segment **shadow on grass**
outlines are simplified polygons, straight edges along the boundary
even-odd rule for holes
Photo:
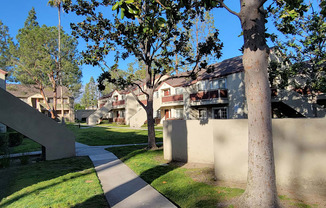
[[[74,157],[76,158],[71,158],[52,161],[46,161],[34,164],[24,166],[16,167],[9,168],[0,170],[0,179],[7,178],[6,176],[10,175],[10,182],[6,183],[6,187],[2,188],[5,190],[0,197],[0,201],[4,198],[13,194],[14,193],[32,185],[35,184],[57,178],[73,172],[81,171],[86,169],[93,168],[91,161],[86,157]],[[13,198],[0,206],[3,206],[9,204],[23,197],[36,191],[42,190],[55,185],[60,183],[55,183],[49,186],[43,187],[32,192],[27,193]],[[79,177],[84,175],[88,175],[89,173],[85,174],[77,174],[79,175],[68,179],[64,179],[61,183],[71,179]]]
[[[107,203],[105,198],[103,194],[99,194],[101,195],[97,195],[81,203],[79,203],[71,207],[72,208],[104,208],[110,208],[110,207]],[[98,203],[101,202],[100,204]]]
[[[61,182],[56,182],[49,185],[44,186],[39,188],[34,189],[36,190],[25,192],[27,193],[20,194],[17,196],[10,198],[11,199],[7,201],[0,205],[4,207],[8,206],[14,202],[19,200],[24,197],[34,193],[36,193],[49,188],[65,182],[69,180],[75,179],[77,178],[91,174],[92,173],[81,173],[77,175],[72,177],[66,178],[60,181]]]

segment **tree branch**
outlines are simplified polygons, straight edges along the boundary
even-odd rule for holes
[[[146,110],[146,106],[140,101],[138,97],[130,87],[128,87],[128,89],[134,97],[139,104]],[[140,86],[138,85],[137,85],[138,87]]]
[[[239,13],[236,12],[230,9],[222,0],[218,0],[218,3],[221,3],[219,4],[227,10],[227,11],[236,16],[240,19],[240,17]]]

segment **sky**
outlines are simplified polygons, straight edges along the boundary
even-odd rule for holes
[[[58,16],[57,9],[47,5],[48,0],[2,0],[0,10],[0,19],[4,25],[8,26],[11,37],[15,38],[19,29],[22,28],[30,10],[34,7],[36,11],[37,19],[40,25],[54,26],[58,26]],[[243,43],[243,36],[238,37],[241,33],[241,27],[239,19],[224,9],[214,9],[213,11],[215,27],[220,30],[219,39],[223,42],[224,46],[222,51],[223,55],[218,61],[222,61],[226,59],[241,55],[240,49]],[[91,76],[96,80],[102,72],[100,68],[87,65],[81,66],[83,74],[82,82],[84,86],[89,81]],[[82,20],[73,13],[66,14],[62,11],[61,20],[61,24],[65,33],[71,34],[70,24],[71,22],[76,23]],[[225,0],[225,3],[232,9],[238,12],[239,10],[239,1],[231,0]],[[82,40],[79,40],[78,50],[80,51],[84,50],[86,45]],[[121,65],[121,68],[127,69],[128,60]]]

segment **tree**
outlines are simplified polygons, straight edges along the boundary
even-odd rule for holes
[[[288,65],[287,73],[289,81],[287,84],[293,88],[301,91],[304,95],[309,95],[310,99],[313,104],[313,111],[316,118],[317,116],[317,96],[321,93],[326,93],[326,77],[325,79],[326,67],[326,16],[322,14],[323,5],[326,1],[321,1],[317,10],[312,4],[308,7],[303,4],[304,12],[298,12],[288,7],[277,7],[272,10],[274,17],[274,23],[280,32],[286,35],[286,41],[278,40],[276,41],[279,49],[281,50],[285,60],[293,64]]]
[[[272,130],[271,113],[271,93],[267,70],[268,66],[268,58],[270,50],[266,42],[267,37],[266,32],[265,25],[267,13],[264,7],[267,0],[240,0],[241,7],[240,12],[234,11],[225,4],[223,0],[215,1],[202,1],[205,8],[224,8],[239,19],[241,23],[243,39],[244,39],[243,52],[243,63],[245,74],[245,87],[248,112],[248,165],[247,186],[244,193],[237,202],[238,207],[280,207],[278,200],[276,185],[275,171]],[[299,12],[305,7],[302,7],[303,1],[281,0],[275,0],[274,3],[280,7],[290,7]]]
[[[68,3],[66,4],[71,3],[71,0],[49,0],[48,3],[51,7],[56,7],[58,10],[58,72],[61,73],[61,72],[61,8],[62,2]],[[62,112],[61,110],[62,117],[63,119],[64,113],[63,94],[63,92],[62,87],[61,88],[61,100]],[[61,74],[60,83],[61,87],[62,85],[62,77],[63,75]]]
[[[191,5],[187,2],[181,4],[177,1],[169,1],[165,0],[159,1],[147,0],[113,1],[107,0],[100,2],[93,0],[91,2],[84,0],[80,0],[78,3],[66,9],[76,12],[76,14],[85,16],[85,20],[77,24],[71,24],[75,37],[81,37],[88,43],[87,50],[82,53],[83,57],[84,63],[102,67],[106,66],[107,71],[102,74],[99,78],[99,88],[103,89],[103,81],[107,80],[125,88],[128,88],[138,102],[145,110],[147,115],[148,131],[148,148],[152,149],[156,148],[153,113],[153,98],[154,90],[164,81],[179,77],[190,77],[195,78],[197,73],[208,64],[205,61],[201,62],[202,57],[207,55],[213,52],[217,58],[221,56],[221,52],[222,44],[219,43],[217,30],[203,42],[198,44],[198,54],[191,56],[191,48],[188,43],[190,39],[188,31],[192,25],[191,19],[198,14],[203,14],[202,10],[192,10]],[[118,68],[119,60],[125,60],[128,56],[133,56],[145,66],[146,74],[144,88],[139,84],[141,80],[137,80],[133,75],[127,76],[121,76],[117,79],[112,77]],[[187,73],[183,75],[175,75],[175,67],[172,67],[174,59],[176,54],[186,60],[179,63],[181,65],[192,64],[193,68]],[[112,6],[112,10],[120,14],[120,17],[116,17],[112,20],[108,18],[96,8],[103,7]],[[144,105],[137,97],[133,87],[137,87],[139,92],[145,93],[147,100],[147,105]],[[112,67],[107,65],[105,57],[111,52],[115,53],[115,63]],[[178,29],[178,25],[182,25],[184,32]]]
[[[85,106],[82,105],[78,103],[75,103],[74,106],[74,110],[85,110]]]
[[[9,34],[9,30],[8,27],[3,24],[1,20],[0,21],[0,69],[2,69],[8,72],[10,71],[10,68],[8,67],[8,63],[10,60],[10,53],[9,49],[10,43],[12,40],[12,39]]]
[[[82,98],[81,99],[81,105],[83,105],[86,109],[92,107],[97,106],[98,94],[98,92],[96,84],[93,77],[91,77],[89,82],[85,85],[85,90]]]
[[[56,67],[58,59],[57,31],[56,27],[39,26],[36,20],[36,16],[34,8],[29,12],[29,15],[24,24],[24,28],[20,29],[17,37],[18,44],[11,43],[10,50],[12,55],[11,64],[13,66],[14,70],[13,74],[17,81],[19,81],[24,84],[37,84],[43,97],[47,107],[50,112],[52,118],[57,118],[55,113],[57,106],[57,85],[59,74]],[[80,86],[81,72],[76,62],[77,58],[77,40],[63,33],[62,40],[63,46],[61,50],[62,58],[61,64],[65,67],[61,70],[64,75],[63,82],[69,89],[75,89]],[[53,94],[53,105],[51,108],[45,97],[43,90],[46,87],[51,87]]]

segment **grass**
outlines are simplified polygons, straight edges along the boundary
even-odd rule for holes
[[[143,148],[146,146],[130,146],[128,147],[123,147],[107,148],[107,150],[115,154],[119,158],[137,174],[153,187],[182,208],[195,207],[216,207],[217,203],[227,201],[242,194],[245,191],[237,188],[221,187],[215,185],[213,179],[213,172],[211,168],[186,168],[174,163],[165,164],[168,161],[164,161],[162,149],[153,151],[148,151]],[[309,205],[300,200],[290,198],[284,195],[279,196],[282,204],[286,207],[313,208],[317,207],[317,205]],[[232,205],[228,207],[233,207]]]
[[[36,142],[33,141],[33,140],[26,138],[24,138],[21,145],[14,147],[10,147],[9,150],[10,154],[20,153],[29,152],[37,151],[41,151],[41,145]],[[0,151],[0,155],[2,155],[5,153],[2,151]]]
[[[112,145],[123,144],[131,144],[148,143],[147,130],[139,130],[119,128],[103,127],[96,127],[90,128],[80,129],[76,126],[72,125],[68,125],[66,126],[74,132],[76,137],[76,141],[85,144],[92,146]],[[156,132],[156,142],[162,142],[163,138],[163,132]]]
[[[193,169],[183,168],[175,164],[161,165],[167,163],[163,159],[163,154],[162,150],[146,151],[143,146],[140,150],[140,146],[128,146],[130,147],[108,148],[107,150],[111,151],[132,169],[137,174],[161,193],[181,207],[216,207],[217,203],[240,195],[244,192],[242,189],[222,187],[219,187],[200,182],[195,181],[191,176],[202,173],[202,171],[208,171],[205,169]]]
[[[100,123],[100,124],[96,126],[114,127],[131,127],[129,125],[125,125],[116,123],[115,122],[111,123],[103,122],[104,123]]]
[[[53,161],[48,161],[17,167],[13,167],[0,170],[0,188],[0,207],[16,208],[17,207],[87,207],[91,208],[104,207],[108,207],[107,203],[105,199],[95,171],[91,162],[87,157],[76,157],[72,158]]]

